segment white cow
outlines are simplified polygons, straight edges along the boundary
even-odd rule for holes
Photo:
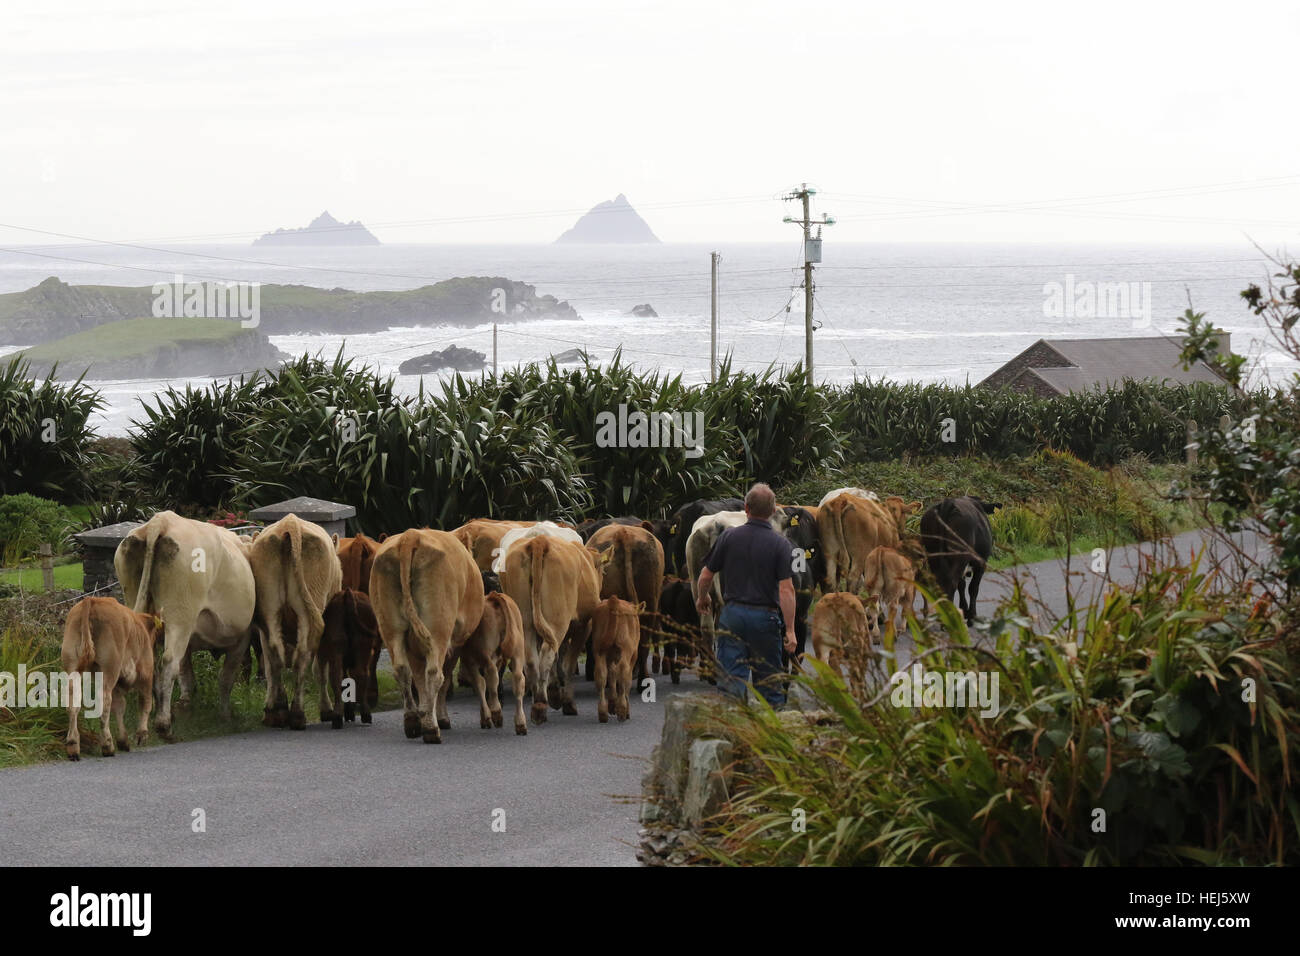
[[[529,526],[511,529],[501,539],[493,559],[492,569],[495,574],[501,574],[505,567],[505,557],[512,545],[519,541],[540,536],[552,537],[582,545],[584,541],[576,530],[562,527],[550,521],[539,521]]]
[[[114,560],[116,574],[122,585],[126,604],[137,612],[161,615],[165,626],[164,649],[154,691],[157,700],[156,727],[163,737],[171,733],[171,695],[185,656],[191,647],[226,652],[220,678],[220,711],[223,717],[230,717],[230,692],[248,647],[255,603],[254,577],[242,544],[234,533],[206,522],[185,518],[165,510],[131,532],[118,546]]]
[[[853,487],[845,487],[833,490],[824,495],[818,505],[819,509],[824,506],[832,499],[842,494],[849,494],[875,501],[879,500],[878,496],[873,492]]]
[[[687,542],[686,555],[689,580],[693,597],[699,602],[698,581],[706,560],[718,538],[725,530],[745,524],[748,518],[744,511],[728,511],[699,517],[694,524]],[[714,575],[711,587],[714,607],[719,614],[723,606],[722,587],[722,574]],[[701,614],[701,630],[709,642],[713,641],[715,614]],[[770,520],[772,528],[780,533],[781,510],[777,509]]]

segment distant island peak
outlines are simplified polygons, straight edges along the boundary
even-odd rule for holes
[[[342,223],[325,210],[305,227],[292,229],[279,228],[262,236],[254,241],[253,245],[337,245],[342,246],[377,245],[381,242],[358,220]]]
[[[557,243],[659,243],[660,241],[645,221],[631,205],[624,194],[620,193],[615,199],[599,203],[577,220],[574,226],[557,239]]]

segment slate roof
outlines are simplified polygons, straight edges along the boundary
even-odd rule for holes
[[[1078,339],[1041,339],[980,383],[995,379],[1007,379],[1007,373],[1022,369],[1005,382],[1011,387],[1038,390],[1032,380],[1036,380],[1059,395],[1132,379],[1164,381],[1183,384],[1202,382],[1223,385],[1225,381],[1205,363],[1197,363],[1185,371],[1180,360],[1182,340],[1163,336]],[[1231,347],[1226,332],[1220,339],[1222,350]]]

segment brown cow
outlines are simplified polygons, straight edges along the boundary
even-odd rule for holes
[[[602,573],[601,598],[618,597],[634,605],[642,605],[639,630],[643,644],[638,650],[636,658],[636,675],[639,680],[646,675],[646,659],[651,638],[657,631],[659,600],[664,578],[664,555],[662,546],[647,523],[640,526],[612,524],[598,530],[590,536],[586,546],[602,556],[597,563]],[[658,653],[656,653],[656,673],[658,669]]]
[[[342,587],[368,595],[374,555],[379,545],[388,537],[383,533],[376,539],[371,539],[362,533],[350,538],[339,538],[335,544],[342,571]],[[376,654],[368,682],[368,705],[371,710],[378,705],[378,680],[377,669],[378,655]]]
[[[906,555],[895,549],[881,546],[874,549],[867,557],[864,570],[864,587],[875,598],[887,631],[894,628],[895,617],[901,617],[903,625],[912,613],[916,590],[916,570],[913,563]]]
[[[860,590],[866,558],[877,546],[898,547],[900,536],[895,512],[876,501],[844,492],[831,499],[821,507],[819,524],[825,560],[825,575],[821,586],[824,593],[836,590],[842,577],[849,591]]]
[[[461,542],[469,552],[480,571],[492,571],[494,559],[502,538],[510,529],[530,526],[536,522],[487,519],[474,519],[451,531]]]
[[[515,698],[515,731],[519,736],[528,734],[524,706],[527,666],[522,617],[518,606],[510,596],[499,591],[486,594],[482,616],[478,625],[459,652],[462,674],[468,673],[479,696],[481,728],[501,727],[503,723],[502,707],[499,697],[499,684],[502,670],[507,663],[511,666],[512,685]]]
[[[125,694],[133,689],[138,693],[140,706],[136,743],[143,744],[148,736],[148,725],[153,703],[154,645],[162,640],[165,630],[162,620],[154,614],[133,612],[113,598],[86,597],[73,607],[65,623],[61,654],[63,670],[69,677],[68,731],[65,740],[67,755],[72,761],[80,760],[78,716],[81,700],[82,674],[102,673],[101,752],[103,756],[114,756],[118,747],[125,752],[131,750],[125,726]],[[116,742],[110,728],[110,717],[116,717]]]
[[[528,686],[533,698],[531,713],[534,723],[544,723],[547,718],[548,702],[568,715],[577,714],[572,687],[575,664],[590,631],[590,615],[600,600],[601,576],[595,566],[593,553],[580,544],[544,535],[520,540],[507,551],[500,579],[503,591],[513,597],[521,612],[528,666]]]
[[[856,595],[846,592],[833,592],[822,597],[814,608],[811,628],[814,654],[838,675],[847,663],[849,688],[860,701],[864,694],[867,663],[874,653],[871,644],[877,632],[877,626],[873,615],[869,615],[861,600]]]
[[[328,685],[322,682],[320,720],[331,723],[334,729],[341,728],[344,720],[354,722],[359,702],[362,724],[372,723],[371,709],[377,697],[377,687],[371,686],[382,645],[374,612],[368,596],[361,591],[345,588],[330,598],[324,612],[324,629],[317,658],[324,663],[329,676]],[[351,694],[344,684],[344,680],[352,680]],[[334,699],[331,706],[327,699],[327,687]]]
[[[609,699],[612,698],[615,712],[620,722],[629,719],[629,689],[631,685],[633,660],[638,656],[640,643],[639,606],[612,596],[597,605],[592,615],[592,652],[595,660],[594,678],[599,694],[598,719],[602,724],[609,721]]]
[[[447,682],[443,671],[450,653],[458,649],[479,624],[484,604],[482,576],[469,552],[452,533],[427,529],[412,529],[386,539],[375,554],[371,580],[371,599],[383,642],[389,653],[404,700],[404,732],[408,738],[421,736],[425,743],[441,743],[441,729],[451,727],[446,708]],[[413,690],[415,680],[422,680],[418,704]]]

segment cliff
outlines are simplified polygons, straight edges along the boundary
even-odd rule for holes
[[[260,330],[241,328],[239,321],[212,319],[138,318],[109,323],[18,353],[38,376],[48,375],[57,362],[56,379],[73,379],[84,373],[87,380],[174,378],[234,375],[259,369],[274,368],[290,356],[275,348]]]

